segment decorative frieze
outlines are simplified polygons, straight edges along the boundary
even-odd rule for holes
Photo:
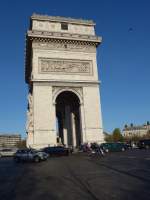
[[[87,61],[79,60],[61,59],[55,59],[43,58],[39,58],[39,73],[55,73],[72,74],[93,75],[92,74],[92,61],[88,60]]]
[[[47,49],[55,50],[70,51],[85,52],[94,53],[96,52],[96,48],[94,45],[90,45],[85,43],[80,42],[76,43],[71,42],[73,43],[66,42],[68,41],[61,43],[63,42],[53,42],[55,41],[47,42],[35,42],[37,41],[33,42],[32,46],[34,47],[32,48]]]
[[[97,43],[97,46],[102,40],[102,38],[95,35],[77,34],[70,33],[56,32],[43,31],[35,30],[29,30],[27,33],[29,37],[42,37],[62,39],[69,39],[74,40],[72,39],[77,40],[90,41],[96,43]]]

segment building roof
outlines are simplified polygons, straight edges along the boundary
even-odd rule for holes
[[[9,133],[0,133],[0,137],[4,137],[17,136],[21,137],[21,135],[16,133],[12,134],[14,133],[10,134],[11,133],[7,134]]]
[[[39,20],[46,21],[61,22],[65,22],[75,24],[90,25],[94,25],[96,24],[92,21],[94,20],[92,20],[76,19],[68,17],[54,16],[42,15],[34,13],[33,14],[31,17],[31,20]]]
[[[145,126],[135,126],[131,127],[132,126],[125,128],[124,127],[123,131],[127,131],[138,130],[146,130],[148,128]]]

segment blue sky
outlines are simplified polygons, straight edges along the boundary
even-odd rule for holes
[[[101,82],[101,98],[103,122],[104,130],[111,132],[114,128],[118,127],[122,129],[124,124],[142,124],[150,119],[150,31],[150,0],[144,0],[85,0],[78,0],[74,1],[68,0],[54,0],[28,0],[24,1],[16,0],[2,0],[0,4],[0,42],[1,46],[0,51],[0,111],[0,132],[10,133],[17,132],[25,136],[26,106],[27,108],[27,86],[24,80],[24,66],[25,34],[29,24],[29,17],[34,13],[88,19],[93,19],[96,23],[96,31],[97,35],[102,36],[103,40],[102,44],[98,49],[98,61],[99,75]]]

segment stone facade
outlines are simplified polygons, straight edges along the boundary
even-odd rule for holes
[[[149,124],[146,124],[142,125],[139,126],[137,125],[128,126],[126,125],[122,131],[123,136],[128,137],[130,137],[128,138],[136,136],[141,137],[146,135],[150,129],[150,125]]]
[[[56,102],[59,95],[63,93],[68,92],[67,94],[72,94],[72,98],[79,98],[79,104],[76,108],[79,114],[75,118],[79,118],[78,123],[78,127],[81,136],[80,143],[89,142],[103,142],[103,135],[99,89],[99,84],[96,57],[96,47],[101,43],[101,39],[95,35],[94,24],[91,20],[79,20],[68,18],[33,15],[31,18],[31,22],[30,29],[27,33],[26,54],[26,81],[29,86],[28,109],[27,114],[28,118],[26,127],[28,136],[27,143],[30,147],[39,148],[53,145],[57,145],[57,132],[56,113],[60,111],[57,107]],[[73,128],[75,125],[72,120],[72,125],[67,128],[67,134],[70,134],[68,130],[71,130],[73,140],[75,140],[77,127]],[[68,119],[64,117],[63,121],[66,123]],[[65,23],[65,31],[63,28],[62,23]],[[63,134],[65,134],[65,124],[63,130]],[[72,117],[76,112],[71,114]],[[61,110],[61,113],[66,112]],[[69,110],[67,115],[70,115]]]
[[[20,141],[21,143],[21,135],[19,134],[12,134],[0,133],[0,148],[6,148],[17,147],[17,145]]]

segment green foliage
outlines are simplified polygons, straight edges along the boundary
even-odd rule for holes
[[[20,140],[22,141],[18,142],[16,146],[19,148],[26,148],[26,140]]]
[[[124,140],[124,139],[119,128],[115,128],[112,134],[112,138],[114,142],[123,142]]]
[[[105,141],[108,142],[113,142],[113,140],[112,135],[109,134],[105,136]]]
[[[150,139],[150,130],[148,130],[146,136],[145,134],[145,139]]]
[[[5,143],[2,143],[2,148],[3,148],[7,147]]]
[[[106,135],[105,137],[105,141],[108,142],[123,142],[124,140],[124,139],[121,133],[119,128],[115,128],[117,129],[114,129],[113,133],[111,134]]]
[[[119,128],[115,128],[112,134],[107,134],[105,137],[105,141],[108,142],[136,142],[136,144],[139,140],[146,139],[150,139],[150,130],[148,130],[146,135],[141,136],[137,135],[133,135],[132,137],[123,137]]]

